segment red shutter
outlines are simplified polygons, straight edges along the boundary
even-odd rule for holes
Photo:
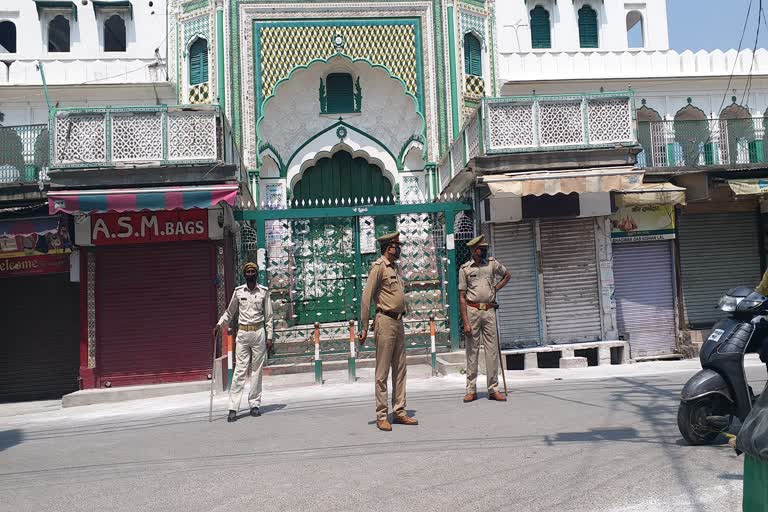
[[[97,330],[97,371],[101,386],[108,380],[114,385],[205,379],[210,369],[213,344],[210,332],[216,321],[214,246],[208,242],[188,242],[175,244],[141,245],[97,250],[96,284]]]

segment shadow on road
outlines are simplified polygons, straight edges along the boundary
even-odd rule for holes
[[[0,452],[6,450],[6,449],[19,444],[24,441],[24,434],[21,430],[17,429],[11,429],[13,430],[0,431]]]

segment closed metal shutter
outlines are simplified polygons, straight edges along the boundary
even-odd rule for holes
[[[531,223],[494,224],[493,233],[493,246],[494,256],[512,273],[512,280],[496,295],[500,307],[497,311],[499,322],[501,344],[505,348],[529,346],[541,343],[538,282],[536,267],[536,256],[534,230]]]
[[[726,290],[738,286],[756,286],[761,278],[758,219],[756,214],[751,212],[733,213],[725,213],[687,214],[683,212],[679,217],[678,231],[683,291],[687,322],[691,328],[709,328],[723,315],[716,307],[719,299]]]
[[[599,340],[602,336],[596,256],[594,219],[569,219],[540,221],[541,254],[544,289],[546,328],[546,341],[553,343],[567,343]]]
[[[97,346],[97,371],[100,382],[109,381],[114,385],[167,382],[197,378],[205,379],[210,369],[212,352],[211,330],[217,320],[215,288],[215,264],[213,258],[213,246],[207,242],[188,242],[162,245],[144,245],[97,250],[96,264]]]
[[[651,242],[623,243],[613,245],[613,267],[615,282],[615,293],[617,308],[617,318],[620,332],[629,333],[629,338],[632,357],[640,357],[674,353],[676,344],[674,286],[673,262],[670,241],[653,241]]]
[[[59,398],[78,389],[79,362],[79,284],[70,282],[68,273],[0,279],[0,294],[3,298],[3,305],[0,309],[0,321],[3,331],[0,341],[0,402]]]

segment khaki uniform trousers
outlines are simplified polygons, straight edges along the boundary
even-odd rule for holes
[[[397,320],[379,313],[375,317],[374,332],[376,347],[375,389],[376,403],[376,414],[377,420],[386,419],[388,411],[387,396],[387,380],[391,367],[392,375],[392,398],[393,412],[396,417],[406,415],[406,392],[405,388],[407,367],[406,362],[404,328],[402,320]]]
[[[251,385],[248,400],[250,407],[259,407],[261,402],[262,386],[262,375],[266,357],[266,338],[263,328],[256,331],[238,331],[236,339],[236,365],[229,393],[229,410],[239,410],[248,366],[251,365]]]
[[[467,313],[472,333],[466,341],[467,376],[466,393],[476,393],[476,383],[478,371],[478,355],[480,347],[484,347],[486,366],[487,383],[488,393],[498,392],[498,368],[499,364],[497,327],[496,322],[496,309],[491,309],[483,311],[467,306]]]

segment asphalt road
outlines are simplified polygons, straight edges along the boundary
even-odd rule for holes
[[[45,423],[0,423],[0,510],[93,511],[218,511],[249,510],[286,511],[420,511],[468,510],[645,512],[654,511],[740,511],[742,462],[728,446],[688,447],[681,440],[676,427],[677,396],[689,372],[658,376],[517,385],[506,404],[483,400],[462,405],[459,387],[417,390],[409,394],[409,407],[421,422],[418,427],[395,426],[392,433],[379,432],[373,424],[373,396],[303,396],[301,390],[278,403],[265,403],[262,418],[245,417],[233,424],[225,423],[223,400],[217,407],[217,420],[209,424],[206,410],[198,405],[163,413],[138,411],[128,416],[83,419],[76,417]],[[764,368],[749,369],[756,392],[765,384]]]

